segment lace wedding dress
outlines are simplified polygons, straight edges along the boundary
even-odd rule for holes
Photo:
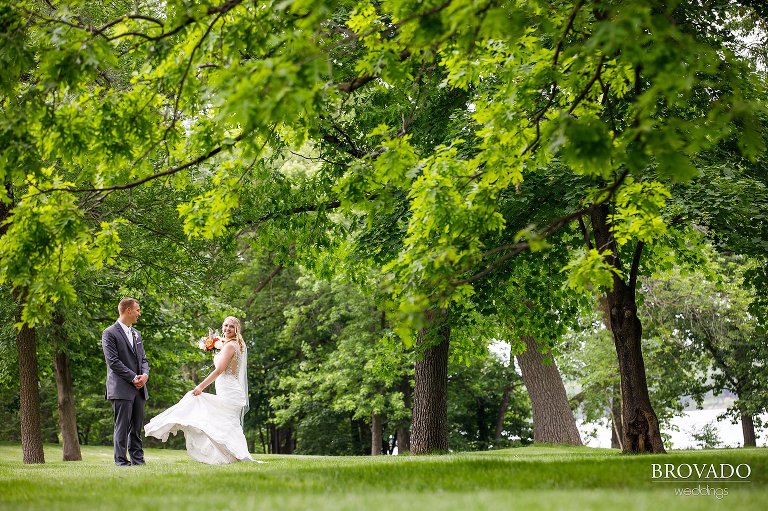
[[[190,391],[176,404],[153,418],[145,427],[145,436],[153,436],[165,442],[170,435],[182,431],[185,437],[187,453],[195,460],[209,464],[226,464],[238,461],[253,461],[248,451],[247,444],[241,424],[242,416],[248,405],[245,373],[246,355],[238,349],[225,369],[215,381],[216,395],[204,392],[196,397]],[[219,351],[214,358],[214,363],[218,363]]]

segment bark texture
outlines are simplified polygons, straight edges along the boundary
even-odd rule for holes
[[[383,440],[382,436],[383,432],[383,424],[382,415],[373,412],[371,419],[371,455],[373,456],[382,454],[382,450]]]
[[[54,356],[54,361],[57,389],[57,401],[60,427],[63,451],[63,461],[78,461],[82,460],[81,451],[78,436],[76,416],[74,401],[74,395],[69,358],[65,352],[60,351]]]
[[[525,352],[515,356],[521,369],[523,381],[530,397],[532,406],[534,443],[550,443],[576,445],[582,445],[580,437],[572,411],[569,404],[561,376],[555,362],[550,353],[544,354],[539,350],[538,343],[531,336],[523,336],[526,347]]]
[[[742,414],[741,417],[742,430],[744,442],[744,447],[756,447],[756,436],[753,418],[753,416],[749,414]]]
[[[410,452],[410,431],[409,424],[402,423],[397,429],[396,436],[396,443],[398,451],[398,454],[404,454]],[[403,375],[400,386],[400,389],[403,395],[404,406],[406,410],[412,410],[412,405],[411,394],[412,394],[410,381],[408,375]]]
[[[280,428],[274,425],[270,425],[270,453],[275,454],[292,454],[295,449],[295,441],[292,434],[292,430],[289,428]]]
[[[20,426],[24,464],[45,463],[43,448],[42,433],[40,410],[40,402],[36,348],[36,335],[34,330],[25,325],[17,334],[17,341],[19,372],[20,406]]]
[[[45,463],[42,436],[42,424],[40,412],[40,401],[36,346],[36,335],[34,330],[24,325],[16,335],[16,342],[18,354],[20,406],[19,414],[20,420],[20,430],[24,464]],[[4,202],[0,200],[0,237],[6,232],[8,227],[5,221],[10,215],[10,206]],[[18,290],[14,290],[12,294],[14,302],[19,304],[22,293]],[[4,184],[9,197],[13,199],[13,189],[7,180]],[[16,321],[21,322],[21,307],[19,307],[16,316]]]
[[[511,394],[515,387],[511,382],[505,386],[497,414],[495,425],[494,440],[498,441],[502,438],[502,434],[504,430],[504,422],[508,408],[509,408]]]
[[[642,324],[637,314],[636,293],[636,281],[642,247],[642,242],[638,242],[629,274],[629,282],[625,282],[622,277],[614,274],[612,288],[606,292],[606,298],[611,328],[618,359],[622,402],[622,439],[623,453],[666,453],[661,436],[658,420],[650,402],[641,344],[642,332]],[[608,256],[606,262],[618,270],[622,270],[617,247],[610,231],[608,206],[604,204],[592,211],[591,217],[595,240],[595,246],[612,254]]]
[[[425,349],[423,357],[415,363],[415,381],[412,425],[411,452],[416,455],[448,451],[447,387],[448,362],[450,331],[445,312],[428,314],[428,326],[421,330],[416,343]]]
[[[621,409],[621,400],[620,385],[613,385],[610,390],[610,394],[608,400],[610,408],[611,436],[611,448],[623,449],[623,433]],[[598,307],[602,314],[602,321],[606,328],[610,331],[611,327],[610,312],[610,307],[606,296],[602,296],[598,298]]]
[[[621,382],[622,408],[622,443],[624,452],[637,453],[645,452],[656,453],[665,453],[660,433],[658,420],[650,402],[643,358],[641,348],[641,325],[637,316],[634,298],[616,292],[617,297],[611,307],[615,345],[617,352]]]

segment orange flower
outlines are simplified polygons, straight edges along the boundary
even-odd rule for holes
[[[209,333],[209,336],[201,337],[198,343],[198,348],[204,351],[219,350],[223,348],[223,342],[218,331],[214,333]]]

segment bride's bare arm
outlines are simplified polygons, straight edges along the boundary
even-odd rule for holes
[[[201,394],[203,390],[209,386],[225,369],[229,364],[235,352],[236,346],[236,342],[229,342],[223,347],[221,355],[218,360],[213,371],[199,384],[193,389],[192,393],[196,396]]]

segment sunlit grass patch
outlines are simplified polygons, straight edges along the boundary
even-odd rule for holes
[[[192,461],[184,451],[147,449],[147,465],[139,467],[114,467],[111,447],[84,446],[82,462],[62,462],[60,447],[46,446],[46,465],[23,465],[20,445],[0,444],[0,509],[41,510],[112,510],[126,502],[143,510],[254,509],[287,510],[411,510],[588,509],[656,509],[665,506],[678,510],[738,507],[745,509],[768,509],[768,449],[679,451],[664,455],[625,456],[613,450],[560,446],[534,447],[438,456],[366,457],[283,456],[255,456],[268,464],[242,463],[224,466],[209,466]],[[749,464],[752,472],[748,482],[717,483],[730,489],[727,496],[675,496],[674,487],[691,487],[691,483],[654,481],[651,476],[651,463]]]

